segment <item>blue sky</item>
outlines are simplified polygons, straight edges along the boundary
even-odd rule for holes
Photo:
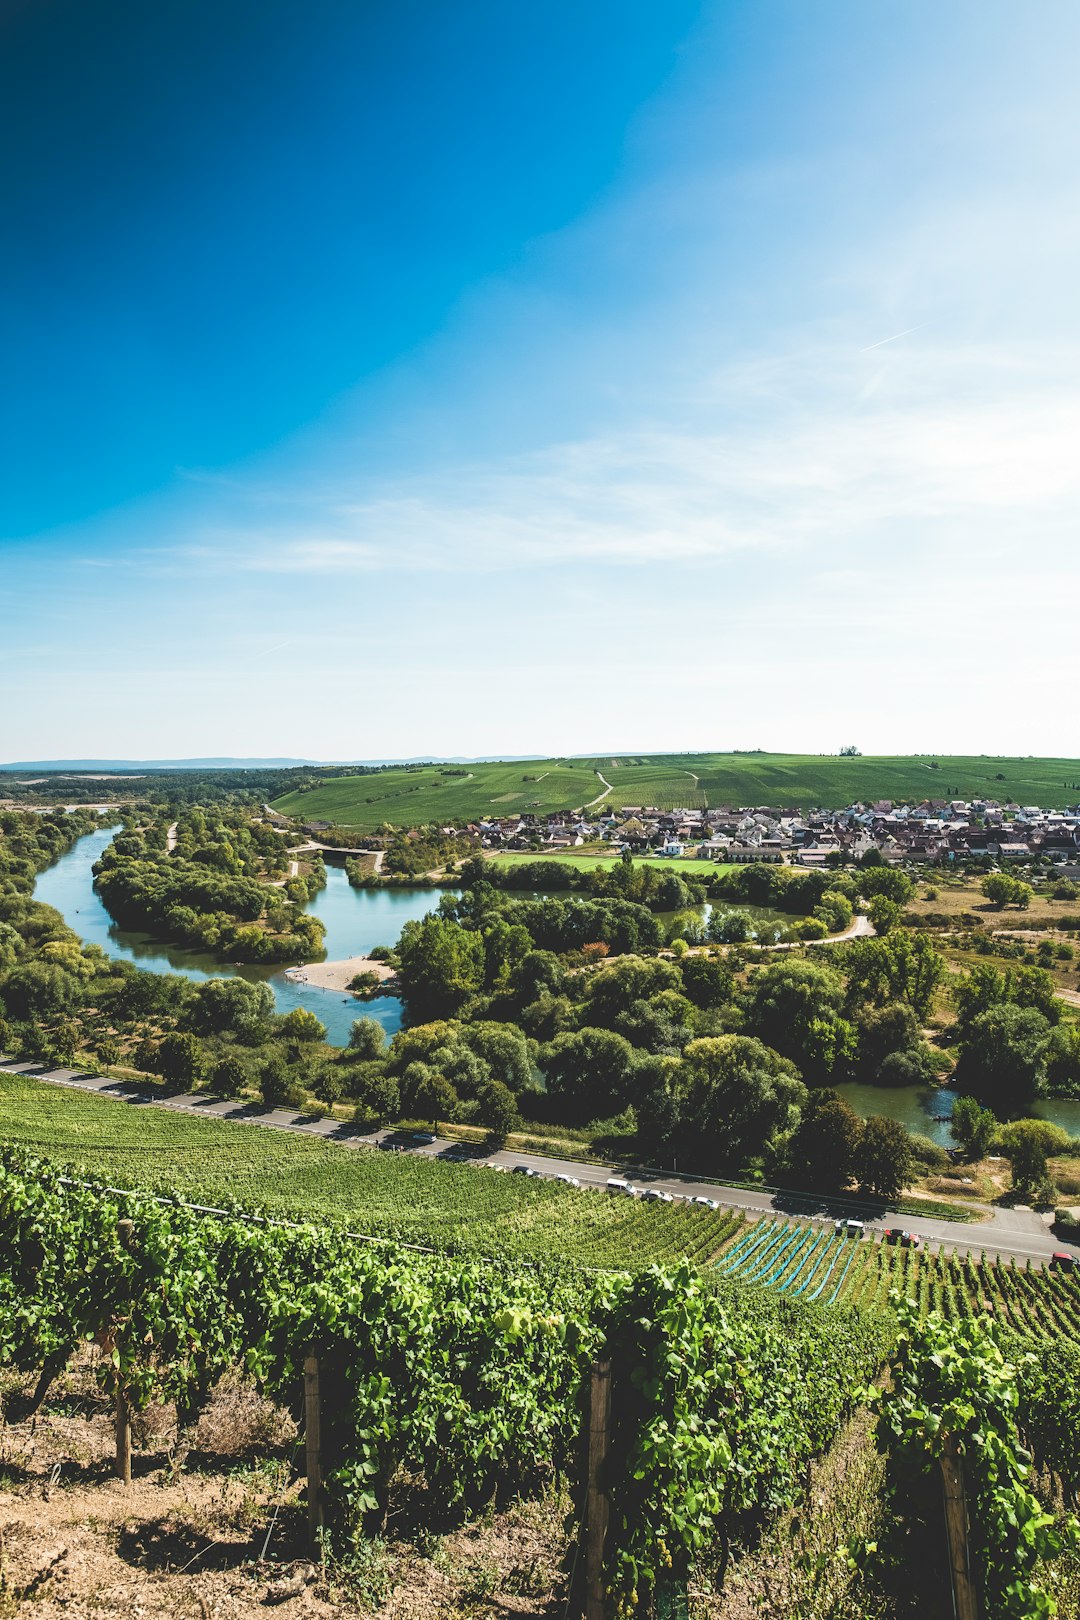
[[[1029,12],[1008,4],[690,3],[686,0],[547,0],[547,4],[223,0],[148,7],[140,0],[13,0],[0,21],[0,611],[0,758],[289,754],[325,758],[736,747],[1080,753],[1072,700],[1080,560],[1078,119],[1073,81],[1080,15],[1063,1]]]

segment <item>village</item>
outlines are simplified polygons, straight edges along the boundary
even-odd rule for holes
[[[1064,876],[1080,876],[1080,805],[1061,812],[985,799],[971,801],[928,799],[918,803],[854,803],[842,809],[809,811],[761,806],[699,809],[628,805],[617,812],[539,815],[523,814],[473,822],[463,828],[441,827],[443,836],[465,833],[486,849],[543,853],[572,850],[604,842],[616,851],[678,859],[692,857],[724,863],[769,862],[816,866],[861,861],[874,850],[890,865],[903,862],[948,863],[972,860],[1009,863],[1042,859],[1067,869]]]

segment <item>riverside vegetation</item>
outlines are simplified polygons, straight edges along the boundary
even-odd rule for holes
[[[488,882],[489,866],[469,861],[459,874],[463,887],[381,953],[394,966],[409,1020],[387,1049],[375,1021],[359,1017],[346,1049],[327,1048],[318,1019],[304,1008],[276,1017],[266,985],[233,978],[195,984],[178,975],[149,975],[83,945],[62,920],[30,897],[33,874],[86,826],[86,819],[11,814],[7,821],[0,971],[3,1041],[8,1050],[68,1062],[83,1055],[108,1067],[277,1103],[349,1109],[361,1126],[398,1120],[455,1121],[505,1137],[520,1124],[618,1139],[625,1150],[687,1161],[705,1173],[754,1174],[799,1187],[895,1199],[916,1171],[948,1168],[946,1155],[886,1118],[859,1121],[831,1086],[852,1076],[881,1085],[933,1082],[947,1072],[971,1098],[959,1114],[960,1146],[977,1161],[995,1144],[1011,1159],[1016,1186],[1032,1196],[1053,1196],[1047,1168],[1075,1150],[1065,1133],[1043,1122],[1001,1124],[1046,1094],[1077,1095],[1080,1046],[1047,970],[1019,963],[1006,974],[981,961],[946,987],[946,963],[929,932],[900,922],[916,886],[908,874],[890,869],[801,874],[745,867],[714,879],[733,902],[779,901],[809,922],[843,924],[857,901],[877,915],[880,933],[817,956],[722,944],[731,914],[715,905],[699,948],[663,918],[670,877],[623,861],[610,871],[565,874],[565,889],[540,896]],[[246,811],[180,811],[169,850],[167,813],[123,828],[99,864],[99,885],[177,928],[189,926],[185,905],[163,903],[190,882],[262,910],[261,940],[297,939],[302,895],[323,879],[318,862],[305,876],[286,877],[286,840]],[[952,1021],[939,1039],[927,1041],[928,1022],[947,1001]],[[235,940],[230,912],[192,913]]]
[[[295,1403],[301,1356],[316,1345],[339,1417],[327,1442],[334,1559],[353,1560],[408,1498],[417,1533],[481,1511],[489,1501],[566,1482],[577,1498],[588,1365],[603,1348],[614,1361],[615,1481],[604,1579],[610,1604],[628,1613],[688,1584],[722,1596],[775,1538],[826,1521],[793,1578],[806,1611],[843,1619],[943,1612],[948,1586],[928,1508],[927,1468],[946,1433],[969,1459],[974,1551],[987,1617],[1078,1612],[1075,1530],[1064,1506],[1077,1492],[1076,1283],[1066,1278],[855,1244],[838,1305],[824,1309],[724,1277],[725,1261],[748,1234],[729,1213],[651,1208],[445,1165],[399,1161],[210,1121],[137,1110],[7,1076],[0,1083],[6,1135],[46,1155],[29,1161],[9,1150],[0,1173],[0,1362],[40,1388],[90,1336],[104,1393],[134,1408],[165,1399],[189,1427],[223,1370],[243,1362],[259,1390]],[[364,1018],[348,1051],[331,1054],[311,1028],[272,1016],[257,984],[150,976],[84,947],[58,916],[31,900],[32,874],[87,828],[85,818],[16,817],[3,826],[3,1045],[41,1055],[141,1057],[169,1083],[284,1089],[298,1101],[335,1086],[365,1121],[388,1100],[432,1118],[447,1108],[502,1131],[527,1111],[580,1121],[617,1108],[670,1145],[702,1141],[717,1163],[785,1170],[799,1183],[881,1189],[925,1147],[849,1115],[828,1084],[857,1065],[877,1078],[897,1056],[936,1073],[926,1020],[949,994],[961,1063],[988,1015],[1038,1013],[1020,1032],[1038,1048],[1019,1096],[1046,1086],[1057,1008],[1039,968],[948,982],[933,940],[890,919],[880,939],[853,942],[828,960],[711,943],[666,954],[657,910],[625,895],[568,893],[533,899],[477,881],[404,933],[393,954],[412,1022],[385,1051]],[[877,1427],[885,1466],[858,1505],[807,1514],[816,1469],[873,1431],[871,1387],[884,1366],[894,1388]],[[182,1197],[324,1222],[298,1233],[175,1207]],[[1021,1129],[986,1117],[976,1071],[961,1129],[973,1154]],[[1014,1170],[1036,1188],[1052,1143],[1020,1130]],[[60,1181],[59,1162],[76,1175],[167,1190],[171,1202]],[[837,895],[865,899],[883,879],[840,873]],[[899,1339],[889,1287],[915,1298]],[[389,1242],[360,1246],[342,1230],[355,1210],[359,1229]],[[400,1249],[400,1239],[431,1244],[428,1257]],[[133,1240],[120,1242],[118,1220],[133,1221]]]

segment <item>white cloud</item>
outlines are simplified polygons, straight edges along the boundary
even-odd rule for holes
[[[386,570],[487,572],[582,563],[641,565],[718,562],[766,552],[789,562],[821,548],[839,568],[862,548],[888,545],[895,560],[932,546],[937,561],[971,562],[1036,531],[1049,547],[1065,522],[1071,532],[1080,513],[1080,393],[1072,354],[1011,346],[945,346],[924,341],[916,349],[866,357],[818,343],[793,356],[741,366],[710,380],[708,408],[694,407],[694,426],[683,426],[670,402],[664,418],[523,456],[344,494],[339,479],[325,495],[296,493],[276,505],[260,491],[248,514],[234,509],[229,525],[206,528],[182,552],[195,564],[273,574],[334,575]],[[868,399],[865,384],[872,368],[876,386]]]

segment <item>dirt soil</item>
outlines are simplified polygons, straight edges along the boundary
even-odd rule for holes
[[[373,1614],[388,1620],[436,1620],[492,1614],[503,1620],[558,1613],[564,1608],[565,1501],[525,1503],[441,1535],[396,1539],[392,1531],[337,1564],[321,1564],[306,1554],[303,1481],[291,1477],[296,1433],[288,1417],[240,1385],[220,1390],[193,1435],[179,1441],[171,1408],[155,1409],[140,1426],[130,1487],[113,1477],[113,1425],[92,1384],[92,1370],[85,1365],[55,1388],[38,1418],[27,1418],[30,1386],[8,1379],[0,1390],[0,1615],[47,1620],[255,1620],[270,1613],[314,1620]]]

